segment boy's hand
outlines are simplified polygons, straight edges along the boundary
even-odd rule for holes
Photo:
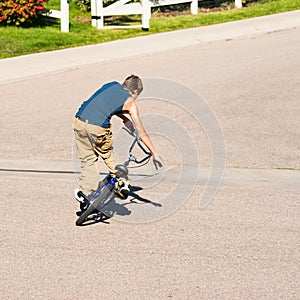
[[[158,154],[154,154],[156,155],[153,155],[153,162],[156,169],[157,170],[163,166],[163,160]]]

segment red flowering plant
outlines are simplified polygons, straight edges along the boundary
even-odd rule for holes
[[[0,0],[0,25],[28,26],[34,24],[42,13],[44,9],[44,5],[43,4],[48,2],[48,0]]]

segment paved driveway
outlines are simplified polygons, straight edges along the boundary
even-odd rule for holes
[[[34,75],[11,82],[3,82],[0,88],[2,112],[1,123],[0,171],[2,200],[0,204],[2,215],[0,220],[1,246],[0,299],[7,299],[240,299],[299,299],[299,177],[300,145],[299,127],[300,29],[296,27],[268,33],[241,36],[225,40],[202,41],[188,46],[141,54]],[[82,227],[75,227],[77,205],[71,196],[76,182],[72,170],[72,123],[74,114],[80,103],[102,83],[109,80],[122,80],[132,72],[142,76],[166,78],[184,84],[197,92],[207,103],[216,116],[223,132],[226,145],[226,171],[223,183],[213,201],[204,209],[199,209],[199,201],[205,187],[206,172],[211,164],[210,140],[190,116],[155,99],[140,103],[142,115],[159,113],[170,116],[187,129],[195,143],[199,158],[200,171],[199,180],[190,197],[173,214],[154,222],[131,222],[126,219],[126,212],[106,222]],[[150,186],[141,191],[141,197],[163,204],[157,210],[165,208],[161,195],[179,184],[171,178],[154,187]],[[157,136],[155,140],[163,156],[167,157],[170,166],[177,166],[180,162],[176,146]],[[151,203],[136,200],[123,206],[124,211],[130,213],[141,207],[154,207]],[[188,175],[181,189],[190,189]]]

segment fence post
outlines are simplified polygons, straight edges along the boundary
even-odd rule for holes
[[[61,31],[64,32],[69,32],[69,0],[61,0],[61,19]]]
[[[240,8],[242,8],[242,0],[235,0],[235,7]]]
[[[198,0],[192,0],[190,7],[192,15],[193,14],[198,14]]]
[[[141,0],[142,10],[142,30],[144,30],[148,31],[149,29],[149,21],[151,17],[151,8],[149,0]]]
[[[97,28],[100,29],[104,28],[104,24],[103,9],[103,0],[98,0],[97,5],[96,11],[97,19]]]
[[[97,27],[97,0],[91,0],[91,12],[92,26]]]

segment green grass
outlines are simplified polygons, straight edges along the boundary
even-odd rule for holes
[[[18,56],[26,54],[42,52],[84,45],[100,43],[115,40],[156,33],[221,23],[283,12],[300,9],[300,0],[270,0],[268,1],[260,2],[252,6],[235,9],[206,13],[200,13],[197,15],[187,15],[164,18],[152,18],[150,21],[150,31],[146,32],[138,28],[134,29],[112,29],[98,30],[90,25],[89,19],[90,14],[80,12],[73,2],[70,7],[70,33],[61,33],[59,23],[37,28],[0,27],[0,59],[5,58]],[[47,7],[55,9],[59,9],[59,0],[50,0]],[[139,17],[133,17],[126,20],[136,22]]]

